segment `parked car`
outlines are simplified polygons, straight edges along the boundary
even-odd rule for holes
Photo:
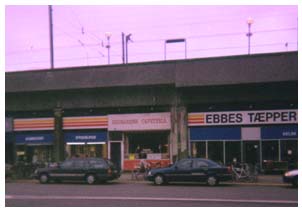
[[[298,185],[298,170],[296,169],[294,170],[289,171],[285,173],[284,172],[283,178],[283,182],[287,183],[291,183],[294,187],[297,187]]]
[[[42,183],[47,183],[50,181],[84,181],[89,184],[93,184],[97,182],[104,182],[116,179],[120,177],[120,170],[116,168],[116,167],[110,160],[106,160],[101,158],[76,158],[74,159],[69,159],[55,166],[44,168],[39,168],[35,170],[34,174],[34,178],[38,179]]]
[[[207,182],[208,185],[212,186],[217,185],[222,181],[227,181],[232,180],[232,174],[230,169],[211,160],[200,158],[190,158],[188,159],[183,159],[177,162],[171,166],[164,168],[152,169],[148,172],[147,179],[154,182],[154,184],[159,185],[170,182],[174,181],[178,181]]]

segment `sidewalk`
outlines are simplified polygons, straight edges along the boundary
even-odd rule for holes
[[[258,181],[256,182],[222,182],[222,184],[226,184],[245,185],[266,186],[289,186],[289,184],[283,183],[282,179],[282,175],[259,175],[258,177]],[[119,179],[113,181],[116,182],[134,184],[138,183],[140,184],[144,184],[153,183],[143,179],[143,176],[139,176],[138,180],[134,179],[132,179],[131,173],[127,172],[124,172]],[[7,183],[13,182],[20,183],[37,183],[38,181],[39,180],[31,179],[18,179],[16,180],[6,180]]]

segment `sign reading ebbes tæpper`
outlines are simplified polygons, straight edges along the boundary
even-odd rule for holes
[[[188,126],[206,126],[229,125],[248,125],[271,124],[296,124],[298,119],[298,110],[266,110],[264,111],[242,111],[220,112],[215,112],[193,113],[188,113]]]

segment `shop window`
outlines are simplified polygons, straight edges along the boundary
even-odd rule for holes
[[[282,140],[281,143],[281,160],[283,161],[287,161],[288,163],[288,168],[291,169],[298,168],[298,144],[297,140]]]
[[[192,156],[198,158],[206,158],[206,142],[192,142]]]
[[[92,144],[90,145],[70,145],[70,156],[71,158],[76,157],[84,158],[85,157],[105,157],[105,155],[103,153],[103,149],[105,145],[101,144]]]
[[[241,163],[241,142],[239,141],[228,141],[226,142],[225,143],[225,154],[226,161],[225,161],[227,165],[229,165],[233,162],[234,158],[238,163]]]
[[[134,158],[139,159],[167,159],[169,158],[168,153],[168,133],[164,132],[147,132],[149,133],[143,132],[145,133],[132,133],[128,134],[128,140],[129,158],[132,159]]]
[[[223,164],[223,142],[221,141],[209,141],[208,144],[208,158],[216,162]]]
[[[25,150],[25,145],[16,145],[16,162],[27,162],[26,154],[25,152],[26,148]]]
[[[279,151],[278,142],[277,140],[275,141],[262,141],[262,160],[265,161],[278,161],[279,159]]]
[[[52,156],[53,146],[51,145],[32,146],[26,145],[17,145],[16,149],[17,151],[17,161],[21,161],[29,163],[36,163],[40,164],[42,163],[49,162],[52,160]]]

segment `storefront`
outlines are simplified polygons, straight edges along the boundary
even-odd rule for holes
[[[117,148],[120,149],[120,161],[121,167],[125,170],[133,170],[138,163],[143,160],[152,165],[165,166],[169,165],[171,153],[170,140],[171,122],[170,113],[146,113],[144,114],[126,114],[108,115],[108,128],[110,140],[109,141],[109,147],[110,157],[114,156],[114,157],[118,158],[112,151]],[[116,148],[112,148],[114,144]]]
[[[270,126],[261,128],[262,148],[262,155],[263,165],[268,169],[272,169],[275,167],[271,167],[275,161],[287,161],[289,169],[298,168],[298,125],[282,125],[280,126]]]
[[[84,117],[63,117],[63,124],[65,147],[66,153],[65,158],[81,157],[98,157],[107,158],[107,116],[86,116]]]
[[[53,146],[54,140],[54,136],[53,132],[54,128],[54,118],[34,118],[30,119],[14,119],[14,133],[16,153],[16,161],[18,162],[20,161],[30,163],[47,163],[52,161]]]
[[[264,169],[268,162],[279,164],[284,161],[289,166],[297,167],[297,161],[298,145],[297,141],[298,135],[297,128],[297,110],[268,110],[266,111],[243,111],[221,112],[189,113],[188,117],[189,135],[191,149],[190,152],[192,157],[205,157],[224,164],[231,164],[235,157],[238,162],[244,162],[254,164],[260,164]]]

